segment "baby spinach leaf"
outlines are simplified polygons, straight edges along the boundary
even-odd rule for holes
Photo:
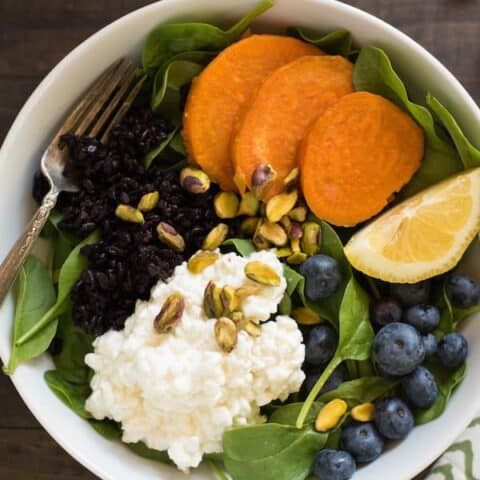
[[[36,336],[20,346],[16,344],[18,339],[39,322],[42,317],[55,301],[55,291],[52,281],[46,268],[41,261],[33,256],[29,256],[21,269],[15,285],[16,299],[15,314],[13,326],[13,336],[12,349],[8,365],[5,370],[7,374],[12,375],[19,364],[37,356],[46,351],[54,336],[57,328],[57,322],[53,322]]]
[[[180,132],[177,132],[175,136],[172,139],[169,145],[170,148],[177,153],[182,156],[186,157],[187,155],[186,148],[184,143],[183,138]]]
[[[480,166],[480,150],[473,146],[471,142],[466,137],[453,116],[440,102],[440,101],[430,94],[427,94],[427,104],[434,113],[437,118],[449,133],[456,147],[464,166],[466,169]]]
[[[238,39],[254,19],[273,5],[272,0],[265,0],[260,3],[238,22],[227,30],[223,30],[213,25],[202,23],[189,23],[167,24],[161,25],[154,29],[148,36],[142,54],[142,62],[144,70],[150,71],[161,66],[172,57],[180,53],[201,50],[218,52]]]
[[[294,426],[297,418],[303,405],[303,402],[299,402],[295,403],[291,403],[280,407],[275,410],[272,414],[269,419],[269,423],[276,423],[286,425],[290,425]],[[323,403],[319,402],[314,402],[311,409],[308,414],[305,421],[306,424],[312,424],[315,420],[318,413],[323,405]]]
[[[327,380],[336,368],[342,361],[349,360],[366,360],[370,358],[374,334],[369,318],[369,297],[361,288],[353,276],[346,287],[344,296],[341,303],[339,314],[339,340],[337,349],[334,356],[325,369],[306,399],[297,419],[296,426],[302,428],[309,411],[314,401]]]
[[[129,449],[138,455],[142,457],[150,460],[157,461],[163,463],[170,464],[172,463],[166,451],[161,451],[152,449],[148,447],[142,442],[135,443],[130,443],[126,444]]]
[[[299,273],[295,270],[286,264],[283,265],[284,275],[287,283],[287,287],[286,292],[288,295],[292,295],[299,286],[301,286],[303,290],[304,281],[304,277]]]
[[[226,468],[234,480],[250,480],[254,479],[271,480],[304,480],[310,472],[314,456],[326,443],[328,435],[314,432],[311,428],[298,429],[289,425],[284,425],[273,423],[268,424],[239,427],[228,430],[224,435],[224,460]]]
[[[369,377],[364,377],[342,383],[338,388],[325,393],[318,398],[319,402],[325,403],[336,398],[340,398],[346,401],[350,409],[361,403],[372,402],[388,393],[391,389],[395,387],[398,381],[393,379],[376,376]]]
[[[415,413],[416,424],[421,425],[429,422],[439,417],[444,411],[452,394],[456,388],[462,381],[465,376],[467,367],[465,362],[452,371],[442,366],[438,360],[434,359],[434,360],[427,362],[427,367],[433,374],[437,383],[439,393],[436,401],[429,409],[417,409]]]
[[[160,154],[170,143],[180,127],[177,127],[171,131],[163,142],[161,142],[158,146],[154,148],[145,156],[144,160],[144,164],[147,169],[151,166],[152,163]]]
[[[246,257],[255,252],[256,250],[253,244],[250,240],[237,238],[230,238],[223,243],[221,247],[232,247],[236,251],[242,256]]]
[[[439,135],[431,113],[428,109],[409,100],[407,91],[402,81],[394,70],[388,57],[381,49],[374,47],[363,47],[354,67],[354,83],[357,91],[366,91],[380,95],[390,100],[409,113],[424,130],[426,139],[424,157],[420,168],[409,183],[400,194],[400,198],[406,198],[448,177],[454,173],[462,170],[462,165],[457,153],[453,147]]]
[[[106,438],[110,440],[120,440],[122,436],[122,430],[120,424],[111,420],[106,419],[100,420],[90,419],[89,422],[92,427],[101,435]]]
[[[282,315],[290,315],[292,310],[292,301],[290,296],[286,291],[279,304],[278,309],[279,313]]]
[[[16,342],[16,345],[22,345],[35,336],[51,323],[57,320],[59,316],[65,312],[68,305],[67,301],[71,290],[81,275],[87,264],[87,258],[80,254],[81,249],[86,245],[98,242],[100,236],[98,232],[94,232],[75,247],[67,258],[60,271],[58,286],[58,293],[56,303],[45,313],[41,319],[22,334]]]
[[[308,33],[302,28],[298,27],[287,27],[286,34],[300,39],[304,41],[315,45],[327,53],[334,55],[341,55],[347,58],[352,52],[352,46],[353,42],[351,33],[344,29],[337,30],[326,34]]]

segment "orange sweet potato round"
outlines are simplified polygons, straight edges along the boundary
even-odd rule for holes
[[[407,114],[394,104],[383,97],[365,92],[356,92],[342,98],[314,122],[299,151],[299,160],[303,193],[309,207],[318,217],[338,226],[353,226],[370,218],[381,211],[387,204],[394,193],[399,191],[411,178],[420,165],[424,151],[424,132]]]
[[[183,134],[190,160],[198,165],[225,190],[236,190],[233,180],[233,168],[230,157],[230,145],[232,132],[237,120],[242,104],[247,101],[268,74],[277,68],[297,58],[307,55],[323,55],[323,52],[314,46],[293,38],[273,35],[252,35],[233,44],[221,52],[202,72],[194,81],[188,96],[183,122]]]
[[[277,69],[268,76],[248,104],[248,108],[243,115],[232,144],[232,157],[235,170],[235,181],[241,192],[245,187],[251,187],[252,174],[260,164],[270,164],[277,173],[275,183],[266,195],[266,199],[281,192],[284,188],[283,180],[297,164],[297,149],[310,124],[314,120],[339,98],[353,91],[353,83],[352,79],[353,65],[341,56],[305,56]]]

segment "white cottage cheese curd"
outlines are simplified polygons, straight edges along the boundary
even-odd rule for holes
[[[232,254],[220,255],[218,261],[199,274],[191,274],[184,263],[176,268],[174,274],[167,283],[159,283],[153,288],[150,302],[138,302],[135,311],[127,320],[123,331],[110,331],[94,340],[94,353],[87,355],[85,361],[96,372],[91,383],[93,392],[86,402],[86,408],[97,419],[110,418],[122,424],[124,441],[128,443],[142,441],[150,448],[167,451],[173,462],[184,471],[197,466],[205,453],[221,452],[224,430],[234,425],[261,423],[265,420],[260,416],[259,407],[277,399],[285,400],[289,394],[299,390],[304,379],[301,367],[304,357],[304,347],[301,334],[294,320],[286,316],[277,316],[276,321],[263,324],[261,336],[253,338],[244,331],[239,332],[237,345],[230,354],[223,353],[216,344],[213,331],[215,320],[206,318],[202,307],[204,290],[210,279],[220,286],[228,285],[236,287],[254,284],[244,276],[244,265],[251,260],[258,260],[272,267],[282,277],[279,287],[262,287],[260,293],[245,300],[241,307],[248,320],[265,321],[275,312],[286,288],[286,282],[282,274],[282,266],[272,251],[262,251],[245,258]],[[175,292],[182,294],[185,299],[185,310],[180,323],[168,334],[157,334],[153,327],[153,322],[167,297]]]

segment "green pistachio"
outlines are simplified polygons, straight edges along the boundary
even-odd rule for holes
[[[206,173],[199,169],[190,167],[186,167],[181,171],[180,176],[180,183],[184,189],[191,193],[195,194],[199,194],[204,193],[209,190],[211,183],[210,179]]]
[[[218,217],[224,219],[230,219],[236,217],[239,207],[239,200],[236,194],[232,192],[221,192],[216,195],[214,199],[214,203],[215,211]]]
[[[117,206],[115,211],[115,215],[122,220],[128,222],[142,224],[144,223],[144,217],[141,211],[132,207],[128,205],[121,204]]]
[[[138,206],[138,210],[142,211],[143,212],[149,212],[155,208],[158,205],[159,201],[159,193],[158,191],[154,191],[143,195],[140,200]]]
[[[174,227],[169,224],[165,222],[160,222],[157,227],[157,233],[160,241],[174,250],[178,252],[183,252],[185,248],[185,242],[182,236],[178,233]]]

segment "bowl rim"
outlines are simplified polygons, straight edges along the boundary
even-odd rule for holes
[[[77,57],[90,48],[108,32],[116,29],[120,29],[129,22],[155,11],[160,6],[167,9],[171,6],[192,4],[192,0],[163,0],[139,8],[128,13],[103,27],[87,38],[72,50],[59,62],[54,66],[33,91],[16,116],[5,137],[0,149],[0,158],[4,157],[4,152],[10,149],[17,131],[19,130],[37,101],[42,98],[47,88],[61,72],[70,67]],[[430,64],[432,69],[441,73],[449,83],[445,88],[460,95],[464,104],[480,122],[480,110],[470,94],[455,76],[434,56],[422,46],[406,34],[380,18],[357,7],[333,0],[303,0],[309,3],[316,4],[320,10],[323,4],[338,10],[339,14],[347,12],[366,22],[376,26],[383,30],[398,43],[402,44],[420,54],[425,62]],[[61,431],[53,429],[43,417],[42,408],[29,400],[26,386],[20,382],[15,374],[10,377],[18,393],[30,411],[52,438],[71,456],[91,472],[103,479],[113,480],[110,474],[105,471],[88,457],[77,451],[75,444],[64,438]],[[465,429],[480,410],[480,396],[476,399],[471,399],[471,409],[463,414],[462,421],[458,422],[444,434],[442,445],[452,444],[455,440]],[[432,464],[444,450],[426,456],[423,463],[418,465],[415,474],[419,474]],[[4,364],[8,359],[2,357]]]

